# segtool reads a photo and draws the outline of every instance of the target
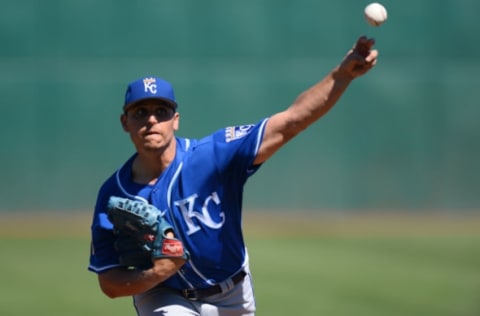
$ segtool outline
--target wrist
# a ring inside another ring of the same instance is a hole
[[[346,71],[342,71],[343,69],[342,67],[338,66],[331,71],[330,75],[333,79],[334,80],[340,83],[344,83],[348,85],[352,80],[353,82],[354,77],[352,73]]]
[[[185,262],[185,260],[178,258],[162,258],[158,259],[153,259],[153,266],[151,270],[154,275],[161,283],[176,273],[181,267]]]

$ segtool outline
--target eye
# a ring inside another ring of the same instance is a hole
[[[156,116],[160,118],[165,118],[169,116],[169,112],[166,108],[160,107],[161,108],[157,108],[155,112]]]
[[[149,112],[146,108],[140,107],[139,107],[135,109],[133,113],[133,116],[138,119],[142,119],[148,116]]]

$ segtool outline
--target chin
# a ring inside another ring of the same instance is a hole
[[[142,147],[144,151],[152,151],[150,152],[162,150],[166,147],[159,143],[151,144],[153,143],[146,143],[145,145],[144,143]]]

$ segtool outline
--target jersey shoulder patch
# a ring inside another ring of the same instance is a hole
[[[255,125],[251,124],[249,125],[233,126],[225,128],[225,140],[227,143],[238,139],[242,138],[247,135],[254,126]]]

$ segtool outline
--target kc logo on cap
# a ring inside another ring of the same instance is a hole
[[[149,92],[153,94],[157,94],[157,90],[156,79],[152,77],[151,78],[147,78],[143,79],[144,89],[145,92]]]

